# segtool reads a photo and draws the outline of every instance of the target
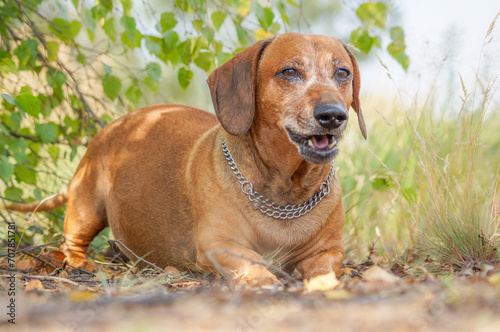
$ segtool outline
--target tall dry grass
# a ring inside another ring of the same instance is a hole
[[[347,137],[349,143],[339,157],[340,173],[347,213],[346,236],[346,246],[352,258],[366,257],[369,248],[375,244],[375,249],[389,260],[401,255],[408,249],[415,249],[435,260],[442,269],[459,268],[481,262],[500,259],[500,225],[499,210],[494,207],[498,201],[500,165],[500,104],[495,95],[499,84],[496,78],[485,80],[477,76],[474,82],[461,82],[461,88],[453,95],[459,106],[453,110],[448,107],[436,108],[439,103],[427,102],[421,107],[416,100],[411,109],[405,108],[400,101],[375,100],[371,103],[371,113],[367,111],[370,135],[369,141],[365,143],[357,139],[353,132]],[[488,47],[498,14],[485,35],[483,47]],[[479,74],[481,62],[476,69]]]

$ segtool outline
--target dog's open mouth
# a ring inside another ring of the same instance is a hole
[[[310,136],[306,138],[309,147],[310,147],[316,150],[325,150],[332,149],[336,146],[337,142],[337,141],[333,136],[328,134],[323,134],[325,135],[316,135]]]
[[[317,163],[321,164],[331,162],[338,152],[337,145],[340,138],[329,134],[325,134],[306,136],[304,137],[297,134],[288,129],[288,133],[291,140],[298,146],[300,155],[307,161],[311,163]]]

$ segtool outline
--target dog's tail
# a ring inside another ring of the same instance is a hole
[[[28,212],[40,212],[52,210],[57,208],[65,204],[68,200],[68,187],[64,186],[58,193],[38,201],[26,203],[14,204],[5,206],[6,209],[11,211]]]

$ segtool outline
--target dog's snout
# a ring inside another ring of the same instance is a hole
[[[345,108],[341,104],[335,103],[318,103],[314,109],[314,116],[321,126],[327,129],[334,129],[340,127],[344,122],[348,120],[348,114]]]

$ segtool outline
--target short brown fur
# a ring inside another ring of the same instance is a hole
[[[46,210],[68,202],[64,225],[66,238],[63,248],[69,262],[72,266],[93,269],[85,256],[90,242],[106,226],[110,226],[113,234],[138,255],[162,267],[170,265],[182,270],[191,269],[214,270],[213,262],[206,255],[209,251],[228,275],[242,283],[265,285],[279,282],[275,276],[262,266],[236,256],[241,255],[261,262],[267,253],[277,253],[287,271],[297,268],[305,279],[334,271],[338,276],[345,252],[342,241],[344,214],[341,190],[337,176],[332,181],[330,194],[308,214],[291,220],[279,220],[266,216],[255,209],[244,194],[223,156],[221,141],[224,137],[243,175],[253,183],[255,189],[278,204],[299,204],[313,196],[328,175],[331,163],[315,164],[307,162],[287,134],[287,128],[301,135],[312,135],[319,129],[312,113],[317,102],[336,102],[355,109],[364,137],[366,132],[359,101],[359,71],[355,59],[340,41],[329,37],[295,34],[285,34],[257,43],[214,71],[208,80],[217,116],[197,109],[176,105],[161,105],[142,108],[123,117],[106,127],[93,138],[66,192],[46,201],[7,207],[19,211]],[[277,75],[286,66],[297,66],[304,77],[300,84],[293,84]],[[332,78],[337,66],[345,66],[354,76],[346,83],[338,83]],[[331,133],[340,139],[346,124]]]

